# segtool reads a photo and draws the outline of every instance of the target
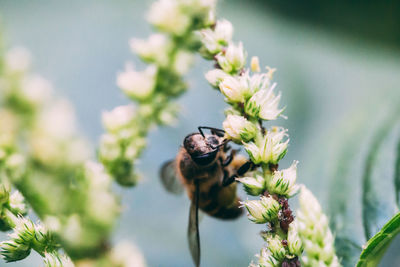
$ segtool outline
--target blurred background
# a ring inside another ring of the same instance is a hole
[[[352,241],[364,243],[361,219],[361,196],[362,160],[368,153],[368,144],[381,122],[398,114],[400,103],[400,3],[380,4],[373,0],[362,6],[356,1],[341,1],[330,4],[316,1],[254,1],[227,0],[218,2],[218,16],[231,20],[235,28],[234,40],[243,42],[250,56],[258,55],[262,64],[277,68],[275,79],[282,94],[288,120],[279,120],[274,123],[288,127],[290,136],[290,147],[281,167],[287,167],[295,159],[300,161],[298,182],[308,185],[321,202],[325,211],[333,217],[337,231],[351,234]],[[115,84],[116,75],[128,60],[143,66],[131,53],[127,42],[133,37],[146,37],[152,30],[145,20],[145,14],[152,1],[130,0],[50,1],[0,0],[0,15],[8,46],[21,45],[32,51],[34,71],[49,79],[60,94],[69,98],[75,106],[82,132],[91,139],[94,148],[103,130],[101,126],[101,112],[128,102]],[[201,125],[220,127],[224,118],[223,111],[226,106],[221,95],[207,84],[203,75],[212,65],[199,58],[188,78],[190,89],[179,101],[182,106],[182,112],[176,127],[155,129],[150,135],[149,146],[140,163],[140,170],[144,177],[140,185],[132,189],[115,188],[122,197],[124,212],[115,230],[114,240],[128,239],[140,248],[150,266],[192,266],[186,239],[189,203],[186,196],[178,197],[170,195],[163,190],[158,179],[158,168],[165,161],[174,157],[185,136]],[[264,243],[257,233],[263,228],[249,222],[245,217],[233,222],[223,222],[205,216],[201,222],[202,266],[247,266]],[[383,191],[389,218],[398,209],[391,201],[396,197],[391,182],[394,170],[384,171],[374,171],[382,183],[379,192]],[[382,266],[390,266],[399,260],[400,240],[395,240],[385,257]],[[395,162],[394,148],[399,132],[397,127],[382,153],[392,157],[376,159],[384,162]],[[26,260],[5,266],[41,266],[41,259],[34,253]]]

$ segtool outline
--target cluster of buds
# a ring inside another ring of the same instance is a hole
[[[253,167],[250,172],[236,179],[242,183],[246,192],[253,196],[260,196],[260,199],[243,201],[242,205],[248,210],[248,218],[253,222],[259,224],[267,224],[269,229],[264,236],[268,246],[262,250],[258,266],[297,266],[302,252],[302,244],[294,224],[294,219],[287,200],[296,194],[299,188],[296,184],[297,174],[297,160],[288,169],[278,170],[278,163],[286,154],[289,141],[286,129],[274,126],[269,129],[264,129],[263,121],[272,121],[283,115],[284,108],[279,107],[281,93],[275,93],[276,83],[272,83],[272,77],[275,70],[268,67],[266,73],[261,73],[258,58],[252,57],[250,69],[246,69],[246,62],[247,54],[242,43],[236,43],[232,42],[233,28],[230,22],[226,20],[219,20],[211,28],[202,30],[200,34],[204,46],[199,50],[205,58],[215,60],[215,68],[206,73],[206,78],[212,87],[218,89],[225,97],[225,101],[231,106],[226,112],[226,118],[222,125],[225,131],[225,138],[243,146],[248,154]]]
[[[111,176],[115,178],[118,183],[124,186],[132,186],[136,184],[138,179],[134,164],[145,148],[148,131],[155,125],[171,124],[175,121],[179,106],[171,102],[171,99],[180,95],[187,89],[182,76],[187,73],[193,60],[193,54],[200,45],[194,31],[211,26],[214,22],[214,16],[215,0],[190,0],[186,1],[174,0],[160,0],[152,4],[147,20],[160,32],[153,34],[146,39],[131,39],[130,44],[131,49],[148,65],[143,71],[135,69],[132,63],[127,64],[125,70],[117,74],[117,85],[130,99],[136,102],[136,107],[130,105],[118,107],[111,111],[103,113],[103,122],[106,132],[101,138],[99,152],[99,158]],[[218,40],[224,37],[219,36]]]
[[[9,50],[2,58],[2,66],[0,76],[0,85],[2,110],[0,110],[0,128],[3,139],[6,134],[13,136],[14,140],[7,140],[11,143],[20,141],[18,139],[26,130],[29,134],[24,136],[29,144],[29,152],[31,158],[46,166],[74,167],[82,163],[90,157],[89,147],[86,141],[78,133],[75,124],[75,115],[71,105],[66,99],[59,99],[54,96],[52,85],[46,80],[38,75],[34,75],[29,72],[30,62],[30,56],[27,50],[19,47]]]
[[[112,178],[106,173],[102,164],[92,162],[88,162],[75,174],[77,181],[84,181],[85,185],[85,191],[74,190],[68,194],[79,203],[79,208],[72,213],[71,212],[58,209],[50,212],[43,217],[43,221],[47,228],[53,232],[61,240],[61,244],[71,258],[75,259],[82,258],[97,252],[102,252],[106,241],[110,232],[119,213],[120,207],[116,197],[111,190]],[[62,201],[66,200],[58,198],[54,197],[55,206],[62,207]]]
[[[50,232],[46,230],[44,226],[40,224],[35,224],[30,220],[20,216],[9,215],[9,217],[12,224],[13,232],[9,236],[10,240],[4,241],[0,243],[0,253],[4,260],[7,262],[17,261],[26,258],[30,253],[32,249],[42,255],[47,254],[56,254],[58,249],[58,245],[55,241],[54,238]],[[64,254],[63,258],[68,259]],[[67,265],[57,265],[59,266],[65,266]],[[58,266],[56,265],[49,265],[52,266]],[[45,262],[47,261],[47,256]]]
[[[304,245],[304,250],[305,254],[301,259],[304,266],[320,266],[339,267],[341,265],[335,252],[334,241],[334,237],[329,227],[327,216],[323,213],[320,205],[318,201],[308,189],[302,185],[299,196],[300,207],[297,212],[298,228],[300,236]]]
[[[47,266],[68,266],[66,257],[59,255],[57,250],[62,246],[63,250],[75,259],[97,254],[103,250],[120,209],[116,196],[111,191],[112,179],[104,170],[103,165],[87,161],[91,154],[86,140],[78,134],[73,107],[65,100],[54,97],[51,86],[45,79],[29,74],[30,57],[26,50],[19,48],[0,55],[0,105],[0,229],[4,231],[15,228],[10,241],[2,242],[3,256],[7,261],[14,261],[26,257],[32,249],[38,252],[43,258]],[[49,231],[44,231],[42,227],[34,224],[24,216],[28,210],[25,201],[30,205]],[[19,190],[13,192],[13,187]]]
[[[12,49],[5,54],[3,59],[2,72],[0,80],[0,90],[2,91],[4,104],[12,108],[18,113],[22,114],[27,117],[34,117],[41,105],[42,105],[50,99],[52,95],[52,88],[48,81],[37,75],[27,74],[27,71],[30,66],[30,54],[25,48],[17,47]]]

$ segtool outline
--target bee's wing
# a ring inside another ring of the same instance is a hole
[[[195,196],[192,202],[191,203],[189,216],[188,235],[189,248],[190,248],[191,255],[196,267],[200,266],[200,248],[199,225],[199,185],[197,181],[196,183]]]
[[[171,160],[164,163],[160,170],[160,175],[161,181],[165,189],[169,192],[175,194],[181,194],[184,190],[183,186],[179,180],[177,176],[176,169],[176,162],[175,160]]]

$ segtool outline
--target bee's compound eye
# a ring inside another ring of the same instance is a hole
[[[192,156],[192,160],[197,164],[202,165],[207,165],[214,161],[218,152],[218,150],[215,150],[210,152],[196,156]]]
[[[213,146],[217,146],[219,145],[219,141],[215,136],[211,135],[212,136],[208,136],[207,139],[207,143]]]

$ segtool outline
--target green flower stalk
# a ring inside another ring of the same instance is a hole
[[[130,44],[131,48],[148,66],[142,71],[136,69],[131,62],[127,64],[125,70],[117,74],[117,86],[137,105],[120,106],[109,112],[103,112],[103,124],[106,130],[100,141],[99,158],[110,175],[115,178],[118,183],[124,186],[134,186],[138,180],[135,163],[146,146],[146,137],[150,129],[157,125],[170,124],[174,122],[178,109],[177,105],[171,101],[186,91],[187,86],[183,79],[183,75],[188,71],[193,60],[193,54],[201,46],[194,31],[208,27],[214,23],[213,13],[215,4],[213,0],[191,0],[187,1],[167,0],[161,0],[153,3],[148,16],[148,20],[159,32],[151,35],[146,39],[131,39]],[[224,37],[215,37],[219,40]]]
[[[304,266],[327,266],[336,267],[341,265],[337,256],[336,256],[334,244],[334,237],[328,225],[328,218],[322,211],[320,204],[310,191],[303,185],[301,188],[299,200],[300,202],[300,207],[297,212],[298,230],[299,235],[304,245],[304,249],[305,255],[302,256],[301,260]]]
[[[268,228],[263,234],[267,246],[261,250],[258,266],[300,266],[299,259],[303,250],[303,246],[298,234],[293,215],[287,200],[298,192],[299,187],[296,183],[297,175],[297,160],[288,169],[278,170],[278,163],[286,154],[289,141],[287,130],[281,127],[273,126],[269,129],[264,128],[263,121],[271,121],[283,116],[284,109],[279,106],[282,93],[275,93],[276,83],[272,83],[272,75],[275,70],[268,67],[266,73],[260,73],[259,61],[257,57],[252,57],[250,69],[246,68],[247,53],[244,48],[242,43],[233,43],[232,38],[233,28],[230,22],[226,20],[219,20],[210,28],[200,31],[203,45],[200,51],[205,58],[214,60],[216,68],[205,75],[210,84],[225,96],[225,101],[231,106],[226,112],[226,118],[222,125],[225,131],[225,138],[243,146],[247,152],[252,163],[250,172],[236,179],[242,183],[246,192],[250,195],[259,196],[259,199],[241,202],[247,210],[249,220],[258,224],[267,224]]]

